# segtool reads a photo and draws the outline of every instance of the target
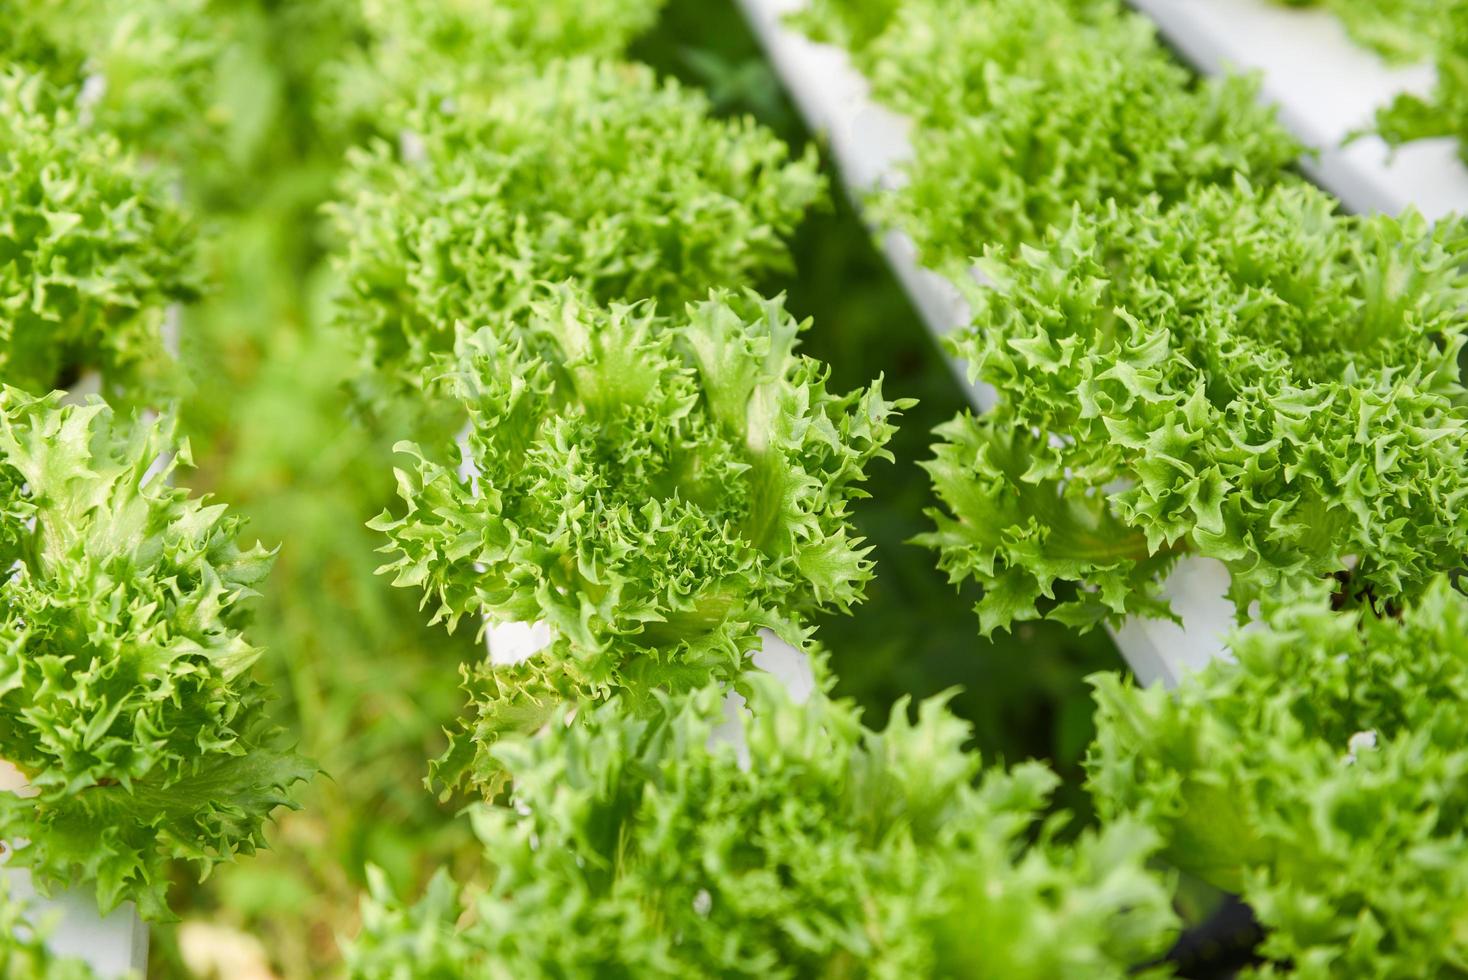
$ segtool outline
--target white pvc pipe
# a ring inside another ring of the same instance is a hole
[[[1416,141],[1392,151],[1378,136],[1362,136],[1345,145],[1349,136],[1372,130],[1376,111],[1404,93],[1430,95],[1436,83],[1431,65],[1391,66],[1349,37],[1336,16],[1327,10],[1293,8],[1268,0],[1130,0],[1131,4],[1156,22],[1163,36],[1200,70],[1215,74],[1229,69],[1258,72],[1263,100],[1278,107],[1280,122],[1319,156],[1304,161],[1304,169],[1315,180],[1338,196],[1350,212],[1399,214],[1411,205],[1431,220],[1468,211],[1468,169],[1459,158],[1457,140],[1449,138]]]

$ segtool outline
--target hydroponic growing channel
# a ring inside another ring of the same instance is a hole
[[[1468,1],[1248,0],[614,0],[406,0],[70,0],[0,3],[0,556],[10,570],[0,589],[0,976],[37,977],[1075,976],[1454,976],[1466,973],[1468,698],[1468,390],[1462,381],[1467,318]]]

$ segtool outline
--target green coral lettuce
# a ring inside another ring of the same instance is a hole
[[[811,0],[806,5],[791,16],[790,20],[814,40],[838,46],[857,56],[863,54],[870,45],[887,30],[903,6],[901,0]]]
[[[1388,143],[1401,144],[1420,139],[1451,136],[1458,140],[1460,157],[1468,162],[1468,3],[1463,0],[1444,0],[1432,13],[1432,22],[1437,29],[1431,48],[1435,60],[1437,83],[1434,93],[1428,98],[1409,93],[1403,94],[1377,114],[1377,130]]]
[[[103,912],[131,898],[146,917],[167,917],[168,868],[175,861],[192,863],[200,873],[259,846],[270,810],[289,803],[287,788],[313,771],[283,746],[283,733],[266,719],[264,693],[249,671],[260,653],[241,634],[249,618],[243,604],[266,573],[272,557],[262,549],[241,550],[235,543],[239,520],[165,483],[170,470],[187,456],[186,447],[176,449],[165,424],[119,424],[100,401],[61,408],[58,393],[37,399],[7,386],[0,393],[0,560],[9,570],[0,592],[0,757],[21,771],[35,795],[0,794],[0,839],[27,842],[14,850],[9,863],[29,868],[41,886],[92,886]]]
[[[560,711],[540,735],[505,738],[491,750],[515,776],[513,798],[473,813],[486,856],[481,880],[462,891],[442,873],[416,905],[395,898],[378,875],[363,909],[363,931],[346,954],[352,975],[360,978],[617,976],[1093,978],[1128,977],[1164,953],[1176,927],[1165,880],[1145,867],[1157,839],[1133,820],[1062,843],[1063,818],[1042,816],[1056,777],[1037,763],[978,776],[978,757],[961,749],[971,732],[936,699],[922,703],[913,722],[901,701],[883,732],[865,728],[852,705],[819,695],[797,705],[768,677],[752,680],[750,711],[728,723],[717,687],[667,700],[652,720],[611,701],[583,712],[574,725]],[[743,734],[744,750],[726,737],[730,724]]]
[[[956,581],[973,576],[987,588],[980,610],[986,630],[1045,614],[1080,625],[1157,610],[1157,573],[1179,552],[1214,556],[1230,568],[1239,614],[1286,586],[1351,569],[1346,597],[1380,603],[1419,591],[1436,573],[1457,567],[1468,550],[1467,398],[1458,375],[1458,355],[1464,343],[1468,228],[1455,219],[1429,226],[1420,216],[1341,217],[1327,195],[1301,184],[1261,194],[1242,182],[1230,189],[1210,188],[1168,211],[1115,209],[1077,218],[1049,238],[1046,250],[991,251],[984,265],[995,286],[974,292],[975,320],[952,343],[974,375],[1006,393],[1000,408],[983,420],[962,418],[947,426],[929,469],[943,507],[932,512],[938,529],[924,538]]]
[[[1334,611],[1320,587],[1276,614],[1265,627],[1243,631],[1231,644],[1236,662],[1217,662],[1173,691],[1143,690],[1110,674],[1096,677],[1099,734],[1087,765],[1102,814],[1146,819],[1163,832],[1169,862],[1244,896],[1266,928],[1259,976],[1350,977],[1457,976],[1468,970],[1468,847],[1464,835],[1468,783],[1468,598],[1439,578],[1396,617]]]
[[[561,58],[582,55],[613,58],[622,55],[630,42],[653,25],[665,0],[603,0],[594,4],[565,0],[358,0],[362,40],[327,67],[332,93],[321,108],[331,126],[350,118],[378,132],[404,121],[401,114],[411,105],[444,99],[459,101],[490,96],[506,75],[525,65],[543,66]]]
[[[43,75],[66,92],[66,97],[86,119],[117,136],[129,148],[153,156],[176,158],[184,139],[196,150],[200,135],[219,131],[211,125],[220,115],[214,107],[216,63],[224,46],[218,0],[0,0],[0,14],[8,30],[0,40],[0,64],[18,66]]]
[[[292,221],[311,221],[354,130],[335,110],[330,82],[365,30],[360,0],[0,0],[0,12],[15,29],[0,41],[0,59],[46,76],[87,122],[110,133],[144,159],[178,172],[178,193],[202,211],[215,215],[252,209],[299,208]]]
[[[480,692],[492,704],[485,712],[532,729],[563,699],[596,699],[618,690],[638,704],[659,688],[682,689],[737,675],[766,628],[799,645],[808,615],[819,608],[847,609],[873,573],[847,513],[873,460],[886,459],[895,415],[910,403],[884,399],[880,383],[842,396],[828,392],[825,366],[793,352],[801,326],[776,301],[718,293],[669,322],[647,306],[596,308],[564,287],[538,305],[520,329],[462,332],[457,355],[432,393],[461,405],[470,419],[462,450],[471,481],[460,479],[451,448],[435,454],[404,444],[415,465],[397,475],[406,512],[377,519],[392,559],[384,568],[399,586],[422,588],[435,622],[487,615],[492,622],[543,621],[550,627],[549,648],[526,665],[486,668]]]
[[[719,286],[739,286],[789,264],[784,240],[824,187],[812,154],[792,162],[787,146],[749,119],[713,120],[703,97],[636,65],[577,60],[522,74],[483,106],[433,105],[416,109],[406,138],[395,147],[381,141],[353,156],[334,213],[342,245],[340,318],[359,340],[367,366],[395,384],[416,385],[431,354],[451,349],[456,323],[495,324],[519,315],[536,293],[538,281],[574,279],[598,302],[654,300],[671,311]]]
[[[1227,183],[1239,172],[1262,184],[1273,182],[1302,150],[1257,99],[1254,80],[1232,75],[1197,82],[1158,42],[1151,22],[1116,3],[1083,0],[921,0],[900,6],[883,30],[855,54],[855,63],[872,82],[873,97],[914,120],[913,159],[904,166],[902,187],[874,195],[873,217],[912,236],[926,264],[965,278],[969,260],[988,246],[1040,242],[1051,225],[1064,222],[1074,206],[1096,211],[1110,201],[1126,207],[1155,195],[1168,202],[1184,198],[1196,184]]]
[[[69,374],[87,368],[100,370],[110,388],[147,388],[159,382],[167,362],[161,334],[168,304],[196,296],[192,225],[171,199],[163,174],[140,167],[113,136],[86,125],[61,97],[62,93],[40,77],[13,68],[0,73],[0,307],[0,380],[40,393],[62,384]]]
[[[255,170],[318,151],[338,159],[345,147],[372,134],[396,135],[405,108],[416,103],[492,92],[509,68],[576,54],[616,55],[654,22],[663,0],[605,0],[594,5],[526,0],[416,0],[394,3],[383,0],[127,0],[0,0],[7,36],[0,38],[0,61],[43,74],[65,90],[85,116],[149,158],[167,161],[189,174],[189,194],[236,208],[248,194],[231,185],[265,188]],[[303,172],[315,185],[325,175]]]

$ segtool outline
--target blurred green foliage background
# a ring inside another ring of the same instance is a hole
[[[393,491],[391,443],[406,427],[391,418],[364,418],[354,410],[350,387],[354,357],[330,321],[330,242],[320,213],[348,134],[321,134],[311,120],[318,53],[337,31],[346,44],[350,28],[328,2],[261,2],[259,60],[242,59],[238,83],[266,122],[250,185],[214,188],[206,236],[216,290],[186,317],[183,356],[192,385],[182,413],[200,467],[185,478],[249,516],[251,532],[280,553],[260,607],[254,640],[268,649],[262,669],[279,697],[275,710],[324,772],[303,794],[301,810],[284,815],[271,835],[272,850],[199,882],[178,882],[183,923],[154,929],[153,975],[183,977],[200,968],[224,975],[314,977],[334,972],[337,936],[352,934],[365,864],[381,865],[400,891],[416,889],[440,866],[471,865],[481,858],[452,802],[441,803],[422,785],[427,761],[443,748],[441,729],[459,710],[458,670],[479,651],[470,630],[454,636],[423,626],[416,597],[375,576],[377,540],[363,525],[386,506]],[[975,726],[975,746],[991,761],[1039,757],[1055,764],[1068,783],[1060,802],[1085,809],[1078,762],[1093,730],[1085,674],[1121,664],[1105,635],[1078,637],[1042,624],[989,643],[979,638],[970,595],[948,585],[928,552],[905,543],[926,526],[928,430],[965,406],[961,390],[845,200],[837,198],[807,222],[795,243],[796,271],[765,289],[788,292],[794,313],[815,318],[804,349],[830,363],[837,390],[883,375],[888,396],[919,398],[894,445],[896,463],[879,467],[855,519],[874,547],[879,570],[866,604],[820,624],[842,692],[879,716],[904,693],[920,697],[961,685],[954,707]],[[632,55],[707,91],[719,112],[753,114],[795,144],[808,140],[730,0],[674,0],[656,31],[638,43]],[[201,924],[223,931],[191,943]]]

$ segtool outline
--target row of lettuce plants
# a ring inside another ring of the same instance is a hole
[[[447,626],[520,624],[531,641],[464,671],[470,705],[432,779],[444,793],[467,789],[487,860],[471,883],[440,876],[421,900],[408,904],[378,881],[348,959],[357,976],[760,975],[983,973],[1037,977],[1068,973],[1116,976],[1163,956],[1176,930],[1168,877],[1146,866],[1160,839],[1131,819],[1073,840],[1070,820],[1045,814],[1055,777],[1039,766],[981,773],[965,727],[936,700],[874,732],[830,688],[810,614],[857,603],[873,570],[849,517],[869,465],[882,459],[903,401],[886,399],[879,384],[843,395],[828,390],[826,367],[795,352],[803,324],[749,287],[787,262],[783,240],[824,188],[809,156],[792,159],[780,141],[748,121],[713,119],[703,97],[622,61],[569,59],[506,75],[483,97],[468,80],[403,111],[404,131],[354,156],[331,210],[342,232],[340,317],[360,340],[368,399],[419,398],[435,413],[403,448],[402,506],[374,523],[387,536],[385,573],[423,594],[426,613]],[[805,652],[818,682],[809,697],[753,669],[772,639]]]
[[[498,4],[488,11],[377,3],[228,4],[194,1],[0,3],[7,27],[0,41],[0,452],[5,562],[0,760],[21,791],[0,795],[0,834],[9,867],[25,869],[43,896],[65,886],[90,891],[104,914],[130,899],[149,920],[172,918],[168,892],[175,866],[188,864],[198,876],[261,846],[268,816],[311,771],[266,714],[266,694],[251,672],[260,652],[247,640],[248,604],[273,561],[269,551],[237,545],[240,526],[224,509],[169,486],[170,473],[189,457],[170,420],[149,421],[185,383],[166,349],[181,308],[211,288],[202,259],[215,215],[254,208],[272,185],[261,173],[292,157],[294,136],[342,146],[369,130],[378,107],[352,76],[371,60],[383,65],[385,90],[449,58],[456,30],[519,50],[616,45],[612,31],[636,28],[639,15],[631,3],[613,25],[532,4]],[[88,975],[86,964],[47,953],[48,911],[21,903],[5,878],[0,973],[15,977]],[[146,417],[128,422],[96,398],[82,403],[53,389],[88,389],[94,376],[109,402]],[[326,36],[357,39],[320,64],[312,61]],[[291,111],[307,117],[297,129],[280,124]],[[656,11],[644,2],[641,24]]]
[[[794,352],[802,328],[780,301],[737,290],[786,265],[784,240],[823,187],[810,156],[792,160],[779,140],[745,120],[715,120],[702,97],[626,62],[567,60],[510,80],[473,113],[460,92],[405,113],[408,137],[380,143],[353,161],[336,214],[344,233],[342,313],[386,391],[403,382],[469,421],[466,433],[405,447],[414,465],[399,475],[405,510],[380,520],[396,582],[421,589],[434,619],[537,623],[545,638],[521,663],[487,662],[465,673],[470,704],[460,732],[433,772],[443,789],[463,786],[493,803],[474,818],[487,855],[482,900],[441,878],[421,902],[407,907],[377,886],[351,964],[361,976],[480,972],[530,976],[603,971],[793,975],[850,967],[932,968],[921,950],[945,915],[904,936],[914,883],[963,857],[1020,875],[1012,863],[1054,777],[993,775],[993,786],[1026,785],[1019,801],[986,804],[970,785],[978,761],[959,752],[965,728],[932,703],[915,729],[902,716],[884,737],[861,727],[851,708],[820,693],[803,703],[749,671],[769,632],[823,661],[809,637],[811,611],[856,603],[873,571],[848,516],[869,464],[882,458],[901,404],[882,397],[880,385],[843,395],[828,391],[824,366]],[[1155,842],[1143,834],[1111,860],[1070,872],[1071,848],[1062,846],[1026,887],[1036,929],[1068,916],[1042,890],[1066,875],[1106,893],[1074,955],[1109,962],[1158,955],[1165,928],[1114,954],[1102,923],[1130,914],[1128,894],[1141,895],[1150,915],[1170,923],[1165,889],[1140,866]],[[886,817],[865,813],[865,801],[905,785],[913,800]],[[851,773],[872,768],[865,793],[842,800]],[[985,807],[1015,812],[984,841]],[[953,807],[975,816],[942,829],[936,815]],[[710,738],[726,725],[752,726],[744,738]],[[917,807],[933,810],[926,827],[908,828]],[[761,810],[773,804],[789,814],[766,826]]]
[[[172,421],[142,410],[167,406],[180,379],[168,350],[170,321],[203,291],[198,221],[178,161],[203,144],[194,101],[201,4],[6,4],[0,51],[0,516],[0,545],[8,575],[0,589],[0,760],[24,782],[20,793],[0,793],[0,829],[9,868],[25,870],[42,896],[70,887],[92,895],[101,914],[131,900],[146,919],[171,919],[168,887],[178,867],[204,878],[218,865],[262,847],[268,818],[313,771],[267,714],[267,693],[251,672],[261,652],[248,639],[249,601],[274,560],[267,549],[241,547],[239,521],[224,508],[171,486],[172,472],[190,459]],[[49,912],[18,900],[9,877],[0,874],[0,974],[21,978],[91,975],[85,963],[48,952]],[[100,398],[63,397],[64,389],[88,387],[93,376],[118,415]]]
[[[21,794],[0,794],[0,830],[10,866],[27,870],[44,895],[72,885],[94,893],[101,913],[131,899],[148,920],[172,917],[167,894],[175,865],[190,864],[198,876],[261,845],[268,816],[312,770],[265,715],[266,694],[251,672],[260,652],[246,638],[249,600],[273,561],[270,552],[238,546],[239,522],[224,510],[169,486],[170,471],[189,458],[170,421],[124,420],[100,401],[69,405],[57,392],[98,376],[107,399],[130,412],[169,407],[183,380],[169,354],[166,323],[209,288],[202,260],[213,215],[256,207],[264,169],[287,157],[282,112],[302,110],[313,138],[340,146],[376,128],[377,97],[442,62],[463,63],[450,44],[456,36],[492,38],[519,53],[617,45],[617,34],[650,21],[656,5],[632,4],[606,23],[525,3],[455,11],[432,4],[221,4],[195,0],[147,0],[138,4],[63,0],[0,5],[8,24],[0,48],[0,413],[5,558],[3,719],[0,723],[0,760],[25,783]],[[45,910],[24,909],[7,889],[0,973],[20,977],[87,973],[86,965],[45,954]],[[280,89],[281,39],[316,45],[328,31],[358,39],[297,83],[319,97],[295,106]],[[383,84],[369,93],[353,79],[369,61],[383,65]]]
[[[877,220],[912,234],[928,262],[968,288],[975,318],[949,345],[1000,397],[994,412],[945,425],[930,468],[939,501],[928,543],[955,580],[976,579],[986,591],[977,611],[984,632],[1043,615],[1082,627],[1131,615],[1166,615],[1159,582],[1181,554],[1202,554],[1227,565],[1240,619],[1255,621],[1232,642],[1231,655],[1169,694],[1098,678],[1099,732],[1089,782],[1106,817],[1138,817],[1159,831],[1169,863],[1246,897],[1267,929],[1261,974],[1395,976],[1463,970],[1465,943],[1443,924],[1462,903],[1461,753],[1450,717],[1461,715],[1462,595],[1451,582],[1468,550],[1467,393],[1462,386],[1464,225],[1456,217],[1431,226],[1416,215],[1352,217],[1293,172],[1291,142],[1252,98],[1246,79],[1190,80],[1170,60],[1143,19],[1110,2],[925,1],[885,7],[826,0],[800,15],[811,35],[845,45],[879,98],[914,119],[914,155],[904,185],[872,202]]]
[[[870,387],[837,394],[823,365],[796,352],[802,324],[755,288],[789,261],[784,241],[826,190],[816,165],[750,121],[715,118],[703,96],[625,59],[625,45],[657,15],[656,2],[441,4],[332,0],[279,10],[187,0],[116,4],[16,5],[1,52],[6,76],[0,232],[2,346],[5,609],[0,750],[39,794],[0,798],[0,834],[44,883],[94,886],[102,908],[133,898],[149,916],[167,916],[166,865],[179,858],[207,868],[259,845],[264,818],[310,770],[263,717],[243,607],[270,561],[223,511],[168,486],[169,429],[43,394],[84,369],[101,369],[114,401],[158,405],[164,309],[198,294],[185,211],[244,209],[283,137],[248,99],[220,104],[221,85],[309,27],[345,38],[331,58],[302,59],[301,131],[346,155],[343,172],[323,180],[338,263],[337,319],[356,340],[362,408],[390,419],[410,405],[398,508],[378,519],[389,574],[447,628],[525,625],[534,645],[464,670],[468,704],[432,780],[467,797],[486,860],[465,882],[443,875],[414,903],[376,881],[348,961],[358,976],[813,975],[1125,976],[1157,971],[1178,929],[1172,866],[1245,894],[1269,929],[1262,975],[1465,970],[1458,731],[1468,607],[1444,577],[1468,550],[1459,355],[1462,226],[1343,215],[1289,168],[1297,149],[1239,79],[1197,83],[1167,57],[1144,22],[1101,0],[817,4],[806,20],[850,49],[883,98],[918,121],[910,182],[875,207],[958,281],[981,255],[987,282],[955,347],[1004,398],[992,416],[954,419],[930,466],[941,502],[929,543],[951,575],[983,583],[982,630],[1044,615],[1081,627],[1165,609],[1156,583],[1180,554],[1208,554],[1230,566],[1238,608],[1264,620],[1175,698],[1102,677],[1091,781],[1105,820],[1091,831],[1047,810],[1056,778],[1041,767],[983,768],[940,698],[876,731],[835,698],[810,616],[857,603],[875,571],[849,519],[906,403]],[[808,698],[751,669],[775,639],[805,652],[817,682]],[[51,971],[27,929],[10,928],[0,947],[15,976]]]
[[[215,215],[255,207],[269,166],[295,156],[285,144],[313,139],[339,149],[391,130],[406,91],[497,50],[503,62],[549,57],[567,50],[614,50],[656,16],[657,4],[630,0],[585,17],[569,4],[498,3],[475,7],[345,0],[281,5],[180,0],[59,0],[0,5],[7,27],[0,44],[0,364],[3,442],[6,661],[0,755],[27,783],[24,794],[0,797],[0,836],[13,843],[7,862],[29,870],[43,890],[75,884],[94,889],[100,911],[134,899],[148,918],[168,918],[168,866],[186,860],[200,873],[259,846],[266,817],[310,771],[263,716],[264,694],[250,672],[259,652],[246,640],[247,604],[272,561],[268,551],[238,547],[239,521],[169,485],[169,474],[189,457],[170,420],[149,421],[184,381],[168,353],[165,324],[210,287],[201,259]],[[42,960],[34,931],[6,928],[6,976],[63,968]],[[97,374],[107,400],[147,417],[127,422],[97,399],[74,405],[60,393]],[[280,124],[290,111],[305,117],[298,129]]]

